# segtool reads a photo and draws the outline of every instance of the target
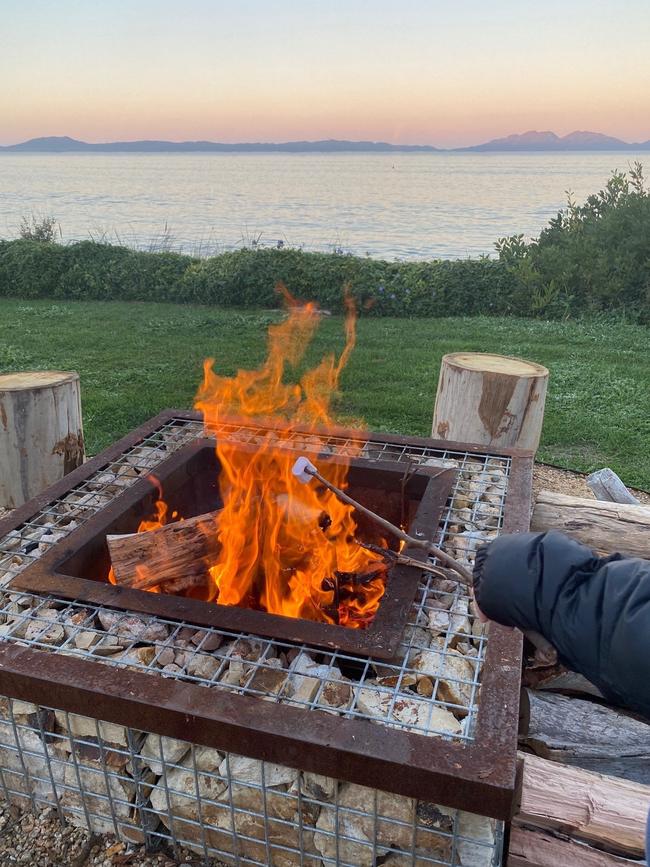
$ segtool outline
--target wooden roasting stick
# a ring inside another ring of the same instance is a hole
[[[307,458],[302,455],[295,463],[292,469],[293,474],[304,484],[315,478],[342,501],[368,517],[385,530],[409,545],[420,547],[433,555],[450,570],[456,573],[456,579],[471,589],[473,582],[472,575],[465,567],[428,540],[411,536],[395,525],[370,510],[324,478]],[[557,653],[550,643],[539,633],[530,630],[523,633],[536,648],[541,657],[550,664],[557,662]],[[426,572],[425,565],[412,558],[402,557],[402,564],[413,566]]]
[[[110,535],[106,537],[116,583],[121,586],[142,590],[164,585],[165,592],[176,593],[205,583],[209,566],[218,552],[217,534],[215,525],[220,509],[196,517],[177,521],[146,532],[122,535]]]

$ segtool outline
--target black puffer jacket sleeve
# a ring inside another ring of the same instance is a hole
[[[479,552],[474,573],[474,589],[477,603],[486,616],[504,625],[540,632],[555,646],[564,664],[592,681],[607,697],[650,717],[650,561],[616,555],[600,559],[588,548],[560,533],[554,532],[501,536]]]

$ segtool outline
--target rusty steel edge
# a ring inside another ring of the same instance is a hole
[[[310,712],[308,728],[301,709],[122,669],[3,642],[0,646],[0,694],[129,727],[311,772],[504,820],[510,815],[513,790],[509,773],[504,773],[502,756],[478,743],[465,746],[437,738],[396,731],[368,721],[340,718],[324,713]]]
[[[512,816],[517,771],[516,752],[523,636],[519,632],[491,624],[484,664],[475,742],[466,744],[395,730],[364,720],[340,718],[280,705],[136,672],[118,670],[101,663],[0,642],[0,691],[11,697],[42,704],[147,731],[236,752],[407,796],[427,800],[507,821]],[[153,418],[0,522],[0,536],[14,529],[46,505],[173,419],[201,420],[198,413],[170,409]],[[525,532],[529,524],[533,453],[527,450],[489,449],[491,454],[513,458],[505,505],[505,532]],[[370,438],[389,443],[485,454],[487,447],[431,439],[355,432],[360,442]],[[155,726],[151,725],[151,707],[156,707]]]

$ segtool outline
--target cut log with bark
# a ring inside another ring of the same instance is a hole
[[[543,420],[546,391],[549,373],[545,367],[532,362],[505,356],[468,352],[448,354],[443,356],[433,417],[432,434],[434,438],[470,443],[492,447],[508,448],[513,447],[535,451],[538,447]]]
[[[650,507],[604,502],[546,491],[541,491],[537,496],[531,520],[531,531],[559,530],[602,553],[618,552],[650,559]]]
[[[631,494],[618,475],[609,468],[604,468],[587,476],[586,483],[592,491],[597,500],[628,504],[637,505],[641,502]]]
[[[109,535],[106,538],[116,584],[135,589],[146,590],[160,585],[163,592],[179,592],[204,583],[208,580],[208,569],[219,551],[216,526],[220,510],[171,523],[156,529],[135,534]]]
[[[650,786],[610,777],[549,761],[533,755],[520,754],[523,759],[522,785],[519,808],[515,819],[522,825],[555,831],[619,855],[630,857],[642,857],[644,853],[646,822],[650,805]]]
[[[81,464],[84,459],[84,447],[79,378],[76,372],[46,371],[31,371],[0,375],[0,508],[14,509],[35,496]]]
[[[524,719],[524,731],[519,742],[531,749],[539,756],[557,762],[645,784],[650,786],[650,724],[630,715],[598,703],[556,694],[524,690],[522,708]]]
[[[614,855],[595,848],[585,843],[576,841],[551,832],[526,827],[515,821],[511,826],[509,842],[509,854],[505,867],[628,867],[639,866],[639,860]]]

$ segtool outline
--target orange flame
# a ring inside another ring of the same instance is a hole
[[[217,455],[220,466],[219,482],[223,505],[217,529],[221,552],[209,571],[212,578],[211,599],[225,605],[257,607],[271,613],[362,627],[372,620],[384,591],[385,577],[382,558],[354,543],[356,527],[352,508],[340,502],[335,495],[314,483],[305,486],[291,472],[299,452],[286,448],[290,438],[295,442],[295,424],[307,430],[302,444],[306,451],[318,451],[308,433],[324,427],[332,428],[331,400],[337,391],[339,377],[355,344],[355,313],[353,303],[347,298],[346,345],[338,361],[333,354],[325,357],[317,367],[304,373],[298,383],[284,382],[287,369],[298,365],[319,323],[316,305],[297,302],[281,287],[290,314],[285,321],[269,328],[267,359],[258,370],[240,370],[232,379],[216,375],[211,358],[204,363],[204,379],[194,405],[203,413],[205,428],[214,432],[222,420],[240,419],[272,422],[273,427],[252,450],[217,439]],[[319,470],[335,486],[346,488],[348,467],[344,463],[320,462]]]

